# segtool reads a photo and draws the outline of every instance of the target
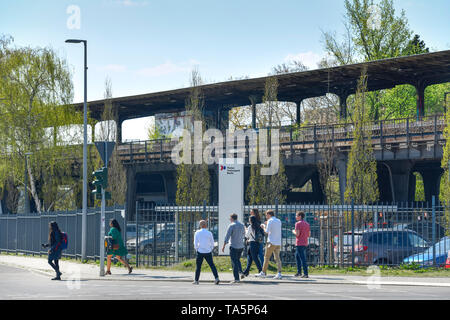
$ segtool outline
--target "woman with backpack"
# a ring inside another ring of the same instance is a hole
[[[62,234],[57,223],[53,221],[49,223],[49,230],[48,243],[41,245],[45,248],[50,248],[48,251],[48,262],[53,269],[54,269],[56,273],[56,277],[51,280],[61,280],[60,276],[62,275],[59,269],[59,259],[61,258],[62,248],[61,249],[62,243]]]
[[[262,268],[261,262],[259,256],[260,243],[264,241],[264,232],[260,225],[257,218],[254,216],[250,216],[250,224],[248,228],[246,233],[246,237],[249,243],[249,248],[247,256],[247,266],[244,272],[243,271],[244,276],[248,276],[253,260],[255,263],[259,273],[261,272]]]
[[[260,260],[261,264],[263,264],[264,258],[264,238],[259,244],[259,252],[258,256]],[[257,220],[257,223],[261,225],[261,218],[259,212],[260,211],[256,208],[252,208],[250,212],[250,216],[255,216]]]
[[[112,219],[110,222],[110,226],[111,228],[108,234],[112,239],[112,249],[109,249],[107,253],[107,268],[106,275],[112,275],[110,270],[111,266],[111,260],[114,255],[123,265],[124,265],[128,268],[128,272],[131,273],[133,269],[126,260],[126,256],[129,254],[124,244],[121,233],[121,227],[116,219]]]

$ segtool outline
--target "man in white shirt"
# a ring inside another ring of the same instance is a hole
[[[261,225],[265,231],[268,236],[265,253],[263,266],[262,271],[258,274],[256,276],[265,278],[271,256],[274,254],[274,258],[277,264],[277,274],[273,279],[281,279],[282,277],[281,273],[282,267],[280,256],[281,245],[282,231],[282,226],[281,221],[277,218],[272,210],[266,210],[266,216],[267,220],[266,225]]]
[[[219,284],[219,278],[217,270],[214,264],[213,259],[212,252],[214,248],[214,239],[212,233],[206,229],[207,227],[207,223],[205,220],[201,220],[199,223],[200,230],[196,231],[194,238],[194,247],[197,252],[196,265],[195,279],[193,284],[199,284],[199,280],[201,268],[204,259],[206,260],[210,267],[215,278],[215,284]]]

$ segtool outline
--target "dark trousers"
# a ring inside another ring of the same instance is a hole
[[[262,241],[259,245],[259,251],[258,255],[261,263],[261,266],[264,262],[264,244]]]
[[[299,274],[303,273],[301,271],[303,265],[303,269],[304,275],[308,275],[308,268],[306,256],[306,246],[296,246],[296,254],[297,270],[298,274]]]
[[[196,264],[195,281],[198,281],[200,276],[201,268],[203,261],[203,259],[205,259],[209,265],[213,274],[216,280],[218,277],[218,273],[213,261],[213,258],[212,253],[201,253],[197,252]]]
[[[49,256],[48,261],[49,265],[54,269],[57,275],[60,273],[59,268],[59,261],[58,259],[54,259],[52,260]],[[54,260],[54,264],[53,262]]]
[[[239,273],[242,272],[242,266],[240,260],[243,250],[243,248],[239,249],[236,249],[232,247],[230,247],[230,255],[233,272],[234,278],[236,280],[240,280]]]
[[[255,262],[257,268],[259,273],[260,273],[262,269],[261,262],[259,257],[260,249],[260,243],[259,243],[255,241],[250,241],[249,244],[249,248],[247,256],[247,266],[244,272],[245,275],[248,275],[251,266],[253,261]]]

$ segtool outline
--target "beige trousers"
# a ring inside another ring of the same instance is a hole
[[[267,243],[265,250],[264,263],[262,270],[265,274],[267,271],[268,267],[271,256],[274,254],[274,258],[276,263],[277,263],[277,270],[280,274],[281,273],[282,267],[280,256],[281,245],[274,245],[270,243]]]

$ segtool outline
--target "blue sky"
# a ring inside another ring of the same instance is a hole
[[[12,35],[17,45],[50,46],[57,50],[60,55],[68,60],[74,74],[75,102],[83,100],[83,81],[82,72],[83,54],[82,45],[64,44],[66,38],[80,38],[88,40],[88,100],[103,99],[104,83],[106,76],[111,78],[114,97],[167,90],[187,86],[189,82],[189,74],[194,66],[198,67],[203,78],[209,82],[223,81],[231,77],[249,76],[253,77],[267,75],[272,67],[293,57],[300,57],[311,69],[324,54],[321,39],[321,30],[343,32],[342,22],[344,11],[343,1],[331,0],[280,0],[276,1],[254,0],[193,0],[189,1],[175,0],[85,0],[81,1],[49,0],[1,0],[0,5],[0,32]],[[411,29],[420,36],[432,50],[450,50],[450,0],[396,0],[395,8],[405,10]],[[70,29],[67,24],[74,12],[66,12],[71,4],[80,8],[80,29]],[[124,137],[128,133],[124,126]]]

